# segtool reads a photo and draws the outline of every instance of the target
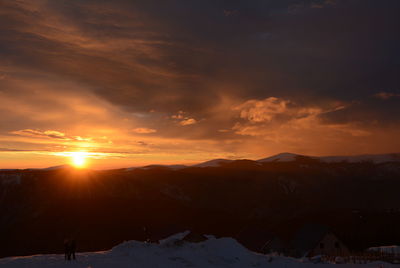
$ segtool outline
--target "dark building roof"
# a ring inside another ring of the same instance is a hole
[[[310,251],[310,250],[314,249],[318,242],[322,239],[324,235],[330,232],[330,228],[326,226],[315,224],[308,224],[304,226],[303,226],[295,236],[291,243],[293,248],[301,255],[303,255]]]

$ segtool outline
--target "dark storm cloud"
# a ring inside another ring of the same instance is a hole
[[[333,124],[358,123],[366,126],[371,125],[377,125],[398,126],[400,119],[399,115],[400,113],[399,101],[396,95],[389,97],[385,97],[388,95],[382,95],[386,98],[369,98],[362,101],[354,102],[350,104],[345,108],[339,110],[321,114],[322,123]]]
[[[6,4],[1,21],[3,40],[1,50],[3,57],[16,63],[84,81],[94,86],[98,94],[131,110],[146,111],[150,109],[157,109],[172,112],[183,110],[200,113],[209,106],[218,104],[218,87],[222,84],[233,84],[238,86],[231,92],[244,98],[262,98],[270,96],[313,96],[320,98],[358,99],[375,93],[378,89],[398,87],[397,73],[400,56],[397,48],[400,44],[400,39],[396,33],[400,22],[397,15],[400,5],[395,1],[255,1],[250,2],[240,1],[112,1],[38,1],[39,4]],[[290,12],[296,6],[296,13]]]

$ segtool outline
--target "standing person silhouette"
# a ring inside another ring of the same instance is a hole
[[[76,249],[76,241],[77,240],[74,239],[70,240],[70,255],[72,255],[72,259],[75,260],[76,260],[76,255],[75,257]]]
[[[76,254],[75,256],[76,250],[76,240],[74,239],[65,239],[64,242],[64,246],[65,260],[71,260],[71,256],[74,261],[76,258]]]
[[[71,257],[70,252],[70,248],[69,243],[70,245],[70,241],[69,239],[65,239],[64,242],[64,246],[65,260],[70,260]]]

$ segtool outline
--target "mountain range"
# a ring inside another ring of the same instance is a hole
[[[168,168],[167,169],[177,170],[186,168],[191,167],[218,167],[225,164],[234,162],[239,160],[252,161],[256,163],[281,162],[291,162],[295,161],[299,159],[308,159],[328,163],[349,162],[347,163],[370,162],[375,163],[396,162],[400,162],[400,153],[380,154],[367,154],[361,155],[339,156],[310,156],[292,153],[285,152],[268,157],[257,160],[241,159],[221,159],[223,158],[209,160],[204,162],[192,165],[185,165],[181,164],[169,165],[155,164],[143,166],[135,167],[124,168],[124,170],[129,171],[137,169]],[[42,169],[38,168],[30,168],[26,170],[46,170],[67,169],[74,168],[69,165],[59,165]],[[0,169],[0,171],[11,171],[16,169]]]
[[[382,163],[389,162],[400,162],[400,153],[382,154],[367,154],[363,155],[343,156],[310,156],[298,154],[290,153],[282,153],[257,160],[239,159],[239,160],[243,160],[252,161],[259,163],[274,162],[290,162],[295,161],[300,158],[306,158],[328,163],[347,162],[351,163],[364,162]],[[229,163],[233,162],[237,160],[227,159],[213,159],[197,164],[191,166],[194,167],[217,167]],[[156,166],[170,168],[175,170],[185,168],[190,166],[182,165],[152,165],[139,168],[147,168]]]
[[[245,246],[256,251],[273,236],[288,237],[304,224],[313,223],[329,226],[348,246],[357,250],[374,246],[400,244],[400,194],[400,164],[398,154],[348,157],[325,157],[319,158],[287,153],[259,160],[213,160],[193,166],[167,166],[153,165],[140,168],[108,170],[94,170],[76,169],[66,166],[43,169],[0,170],[0,256],[27,255],[41,253],[58,253],[63,251],[63,240],[67,237],[76,237],[79,251],[105,250],[125,240],[157,240],[177,232],[188,230],[218,236],[227,236],[235,238]]]

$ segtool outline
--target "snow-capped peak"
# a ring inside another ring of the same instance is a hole
[[[257,160],[257,162],[262,162],[260,163],[267,162],[286,162],[295,161],[297,156],[302,156],[302,155],[285,152],[286,153],[281,153],[273,156]]]
[[[192,166],[195,167],[217,167],[221,165],[221,164],[228,163],[232,162],[234,160],[224,159],[213,159],[215,160],[211,160],[198,164]]]
[[[355,163],[367,161],[372,162],[376,164],[390,162],[400,162],[400,153],[384,154],[369,154],[363,155],[341,156],[311,156],[289,153],[281,153],[276,155],[258,160],[256,161],[261,163],[270,162],[288,162],[295,161],[297,157],[307,157],[313,159],[319,160],[322,162],[331,163],[344,162]]]

